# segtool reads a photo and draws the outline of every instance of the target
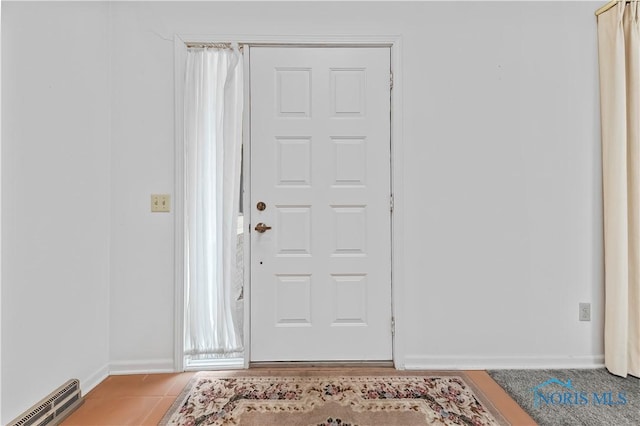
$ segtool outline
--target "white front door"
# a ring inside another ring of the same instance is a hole
[[[392,360],[390,161],[390,47],[252,47],[250,51],[251,151],[251,361]]]

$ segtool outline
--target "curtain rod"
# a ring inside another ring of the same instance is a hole
[[[595,15],[598,16],[603,13],[614,7],[619,1],[617,0],[613,0],[601,7],[595,11]],[[628,4],[634,1],[639,1],[637,0],[629,0],[624,3]]]
[[[186,47],[189,48],[212,48],[227,49],[231,49],[232,47],[232,43],[207,43],[202,42],[198,43],[185,43]],[[242,44],[238,44],[238,48],[240,51],[243,47]]]
[[[361,47],[391,47],[394,43],[370,43],[362,44],[355,42],[343,42],[339,43],[323,42],[294,43],[288,42],[283,43],[273,42],[244,42],[240,41],[236,43],[241,51],[245,45],[255,47]],[[188,48],[232,48],[232,43],[228,42],[185,42],[185,46]]]

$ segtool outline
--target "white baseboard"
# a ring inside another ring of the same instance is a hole
[[[137,360],[133,361],[112,361],[109,366],[109,371],[111,375],[140,374],[167,373],[175,372],[174,361],[171,357],[166,359]]]
[[[109,365],[105,364],[104,366],[100,368],[90,376],[84,379],[80,379],[80,386],[83,397],[85,395],[99,384],[109,376]]]
[[[141,374],[164,373],[170,373],[175,372],[173,359],[157,359],[155,360],[131,361],[118,361],[107,364],[100,368],[88,377],[84,378],[79,378],[82,395],[86,395],[89,392],[110,375]]]
[[[402,365],[403,369],[410,370],[473,370],[504,369],[591,369],[604,367],[604,355],[568,356],[472,356],[451,355],[453,356],[406,356]]]

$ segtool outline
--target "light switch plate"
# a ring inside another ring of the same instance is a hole
[[[170,194],[151,194],[151,212],[170,212],[171,205],[170,204]]]

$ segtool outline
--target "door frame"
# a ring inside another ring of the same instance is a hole
[[[392,356],[395,369],[405,369],[405,344],[403,308],[404,280],[404,251],[402,243],[404,239],[404,176],[402,171],[404,163],[402,100],[403,96],[402,77],[402,37],[397,35],[370,35],[348,36],[324,35],[317,36],[229,35],[197,35],[175,34],[174,39],[175,119],[174,214],[174,371],[179,372],[184,371],[184,315],[185,265],[184,176],[183,104],[184,94],[184,78],[187,44],[194,43],[237,43],[245,47],[243,52],[245,89],[249,87],[250,67],[250,46],[305,47],[389,47],[391,53],[390,64],[393,77],[391,96],[391,106],[390,123],[391,127],[390,156],[392,208],[391,221],[391,309],[394,327],[392,339]],[[250,194],[250,151],[251,147],[250,122],[250,90],[244,92],[243,149],[244,172],[243,179],[243,201],[245,206],[249,206]],[[250,296],[250,239],[249,243],[244,246],[244,347],[244,368],[248,368],[250,360]],[[244,230],[248,237],[252,209],[245,209]],[[236,364],[228,368],[238,368]]]

